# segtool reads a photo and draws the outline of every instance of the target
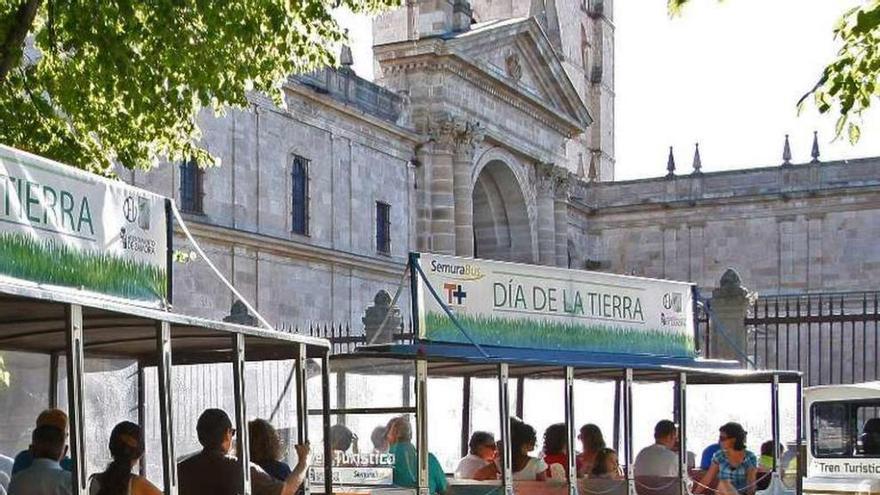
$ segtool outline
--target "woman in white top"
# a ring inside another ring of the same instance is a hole
[[[516,419],[511,419],[511,445],[513,480],[526,481],[544,481],[546,477],[547,465],[542,459],[530,456],[529,453],[534,450],[537,440],[535,429],[529,425]]]
[[[141,428],[132,422],[125,421],[116,425],[112,431],[109,442],[109,449],[113,459],[104,472],[94,475],[91,480],[89,490],[90,495],[161,495],[160,491],[144,477],[131,473],[132,469],[144,453],[144,443]]]
[[[472,433],[469,443],[469,454],[465,457],[461,459],[455,472],[455,479],[486,480],[493,480],[497,478],[498,470],[494,461],[496,457],[497,449],[494,437],[491,433],[480,431]]]

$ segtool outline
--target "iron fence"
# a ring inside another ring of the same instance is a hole
[[[880,313],[878,309],[879,291],[795,295],[762,296],[753,303],[745,320],[748,331],[748,354],[758,368],[799,370],[804,373],[804,385],[838,384],[877,380],[880,357]]]
[[[358,347],[367,344],[367,337],[363,332],[363,328],[357,329],[359,333],[353,334],[351,324],[331,323],[329,324],[314,324],[301,328],[285,328],[281,330],[322,338],[325,338],[331,342],[331,354],[341,354],[353,352]],[[411,325],[405,325],[392,335],[393,342],[398,343],[412,343],[415,337]]]

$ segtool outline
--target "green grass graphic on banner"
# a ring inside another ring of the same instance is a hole
[[[455,315],[458,321],[479,345],[502,345],[529,348],[634,354],[638,353],[688,357],[696,356],[693,336],[669,331],[614,327],[602,325],[581,325],[543,320],[514,319],[492,316]],[[469,343],[467,339],[446,315],[429,312],[425,316],[426,335],[429,340],[446,342]]]
[[[149,301],[163,300],[166,296],[167,278],[166,271],[146,264],[122,259],[114,256],[79,250],[54,241],[41,241],[21,233],[1,233],[0,238],[0,274],[35,282],[83,289],[119,297]]]

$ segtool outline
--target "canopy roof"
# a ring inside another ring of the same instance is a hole
[[[477,347],[470,345],[417,341],[410,344],[389,344],[361,346],[352,353],[332,356],[333,370],[368,374],[376,367],[378,373],[388,374],[387,361],[377,368],[374,364],[376,359],[401,361],[401,370],[409,366],[405,361],[423,359],[428,361],[430,376],[493,376],[497,374],[497,365],[503,363],[510,365],[510,375],[514,377],[543,378],[562,378],[566,366],[575,367],[575,378],[600,380],[621,378],[624,369],[633,369],[635,380],[663,381],[676,379],[680,373],[686,373],[688,383],[701,384],[745,383],[771,383],[774,375],[779,377],[780,383],[798,383],[801,372],[769,370],[754,371],[741,369],[739,362],[729,361],[647,355],[599,353],[559,350],[543,350],[488,346],[481,346],[485,356]]]
[[[0,349],[6,350],[49,354],[64,353],[66,349],[66,305],[75,304],[83,306],[83,332],[86,357],[120,358],[137,360],[149,365],[155,362],[157,355],[157,322],[166,321],[171,326],[173,364],[190,364],[216,362],[232,362],[233,335],[244,334],[246,359],[250,361],[288,359],[294,359],[299,345],[306,344],[308,357],[321,357],[329,351],[328,340],[289,333],[202,319],[85,295],[75,290],[46,288],[12,283],[0,278]]]

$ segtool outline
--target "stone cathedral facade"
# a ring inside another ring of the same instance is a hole
[[[875,248],[880,226],[880,162],[784,164],[744,171],[712,173],[698,169],[640,181],[614,182],[614,30],[611,0],[407,0],[401,8],[374,20],[375,83],[354,75],[349,54],[343,49],[342,67],[288,78],[285,109],[256,94],[247,109],[202,116],[203,144],[223,162],[220,167],[203,170],[192,164],[168,164],[150,173],[122,172],[125,180],[176,199],[193,234],[220,270],[271,321],[286,329],[315,323],[351,323],[355,330],[379,289],[393,293],[407,280],[402,277],[408,252],[421,251],[694,281],[710,289],[728,266],[740,270],[747,286],[766,293],[869,288],[880,273],[880,249]],[[177,311],[214,318],[227,316],[234,298],[201,261],[175,266],[174,304]],[[408,290],[404,288],[399,305],[408,312]],[[179,231],[175,247],[187,249]]]

